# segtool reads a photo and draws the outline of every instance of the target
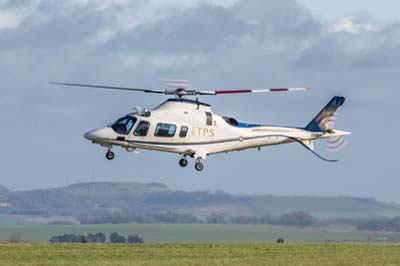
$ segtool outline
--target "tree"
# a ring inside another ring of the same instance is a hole
[[[113,243],[126,243],[126,238],[124,236],[117,234],[119,233],[113,232],[115,233],[110,234],[109,239],[110,237],[110,242]]]
[[[266,215],[262,216],[259,220],[259,223],[262,224],[274,224],[275,220],[274,222],[273,216],[272,218],[270,215]]]
[[[97,237],[96,236],[92,234],[88,234],[86,237],[86,242],[89,243],[97,243],[98,241]]]
[[[55,236],[51,237],[52,238],[48,241],[51,243],[60,243],[59,238],[59,236]]]
[[[54,236],[48,241],[51,243],[85,243],[87,242],[87,238],[83,235],[67,234],[63,234],[65,235]]]
[[[106,239],[106,237],[104,233],[100,232],[98,233],[96,233],[95,236],[97,240],[98,243],[105,243]]]
[[[280,219],[279,220],[279,224],[283,225],[296,226],[313,226],[318,224],[318,219],[314,218],[314,217],[307,213],[302,211],[297,211],[299,212],[294,212],[287,214],[282,215]]]
[[[143,243],[143,238],[139,237],[141,236],[130,234],[128,237],[127,242],[130,244],[139,244]]]
[[[220,224],[227,223],[227,219],[226,215],[219,213],[212,213],[210,217],[209,215],[206,219],[207,224]]]

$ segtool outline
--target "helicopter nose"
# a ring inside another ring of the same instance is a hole
[[[84,134],[84,137],[89,140],[94,141],[99,140],[103,140],[109,138],[109,132],[107,128],[102,128],[104,129],[98,129],[90,131]]]

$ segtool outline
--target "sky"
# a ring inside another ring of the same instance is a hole
[[[396,1],[336,1],[332,3],[310,0],[235,0],[216,1],[94,0],[45,1],[41,0],[0,0],[0,110],[2,149],[0,156],[0,185],[19,190],[63,186],[70,183],[100,181],[162,182],[174,189],[197,190],[222,190],[233,193],[291,195],[309,195],[374,197],[380,200],[400,202],[397,151],[400,147],[396,135],[400,127],[396,118],[399,113],[400,19],[395,12],[400,6]],[[152,108],[165,100],[165,96],[51,86],[48,81],[61,81],[152,88],[161,86],[158,80],[164,78],[189,79],[194,87],[201,89],[228,89],[311,86],[315,90],[304,93],[215,97],[205,97],[200,100],[212,103],[214,112],[235,117],[242,121],[295,126],[305,126],[333,95],[344,95],[348,100],[340,110],[337,128],[352,132],[345,149],[336,154],[324,154],[324,142],[317,143],[316,149],[328,157],[340,159],[339,163],[331,164],[321,161],[296,144],[218,155],[207,158],[204,172],[198,174],[192,166],[182,169],[178,166],[179,155],[142,151],[137,155],[115,148],[116,160],[109,163],[105,158],[105,149],[91,144],[82,137],[86,131],[104,126],[138,106]]]

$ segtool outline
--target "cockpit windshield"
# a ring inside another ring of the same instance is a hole
[[[134,126],[137,120],[135,117],[128,116],[124,116],[126,117],[121,118],[111,125],[111,128],[117,133],[121,134],[128,135]]]

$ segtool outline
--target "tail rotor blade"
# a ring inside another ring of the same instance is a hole
[[[347,141],[345,137],[343,136],[336,136],[338,137],[333,137],[328,139],[326,143],[326,151],[330,153],[335,153],[339,152],[345,148],[347,144]]]

